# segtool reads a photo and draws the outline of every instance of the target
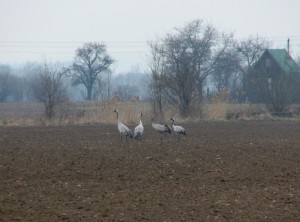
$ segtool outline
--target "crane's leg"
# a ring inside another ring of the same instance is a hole
[[[167,135],[168,134],[164,133],[164,139],[166,139]],[[170,141],[171,140],[166,141],[169,143]]]
[[[138,137],[138,141],[140,142],[138,142],[140,147],[141,147],[141,135],[139,133]]]

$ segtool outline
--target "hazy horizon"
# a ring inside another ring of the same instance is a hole
[[[126,73],[137,67],[142,71],[146,68],[147,41],[163,36],[175,27],[181,27],[193,19],[200,19],[213,25],[220,31],[233,32],[237,40],[251,36],[262,36],[274,43],[273,48],[285,48],[289,37],[292,56],[299,56],[300,48],[300,31],[298,25],[300,18],[299,8],[300,2],[295,0],[279,1],[264,0],[243,1],[233,0],[226,1],[212,0],[205,0],[201,1],[191,0],[182,1],[178,0],[150,1],[129,0],[125,1],[67,0],[63,1],[33,0],[20,1],[16,0],[0,0],[0,64],[20,64],[30,61],[38,61],[44,58],[65,62],[71,62],[75,54],[75,50],[86,42],[102,42],[106,44],[109,54],[118,61],[113,68],[116,73]]]

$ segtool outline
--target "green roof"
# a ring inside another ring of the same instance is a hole
[[[300,72],[300,68],[297,64],[291,57],[285,49],[267,49],[267,52],[271,55],[281,68],[281,69],[287,73],[298,72]]]

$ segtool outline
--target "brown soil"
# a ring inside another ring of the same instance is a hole
[[[282,121],[254,122],[201,122],[197,124],[181,124],[186,128],[188,137],[182,139],[178,145],[175,134],[168,135],[162,147],[159,141],[160,135],[147,125],[145,129],[145,134],[141,143],[131,140],[122,144],[118,135],[116,126],[78,126],[56,127],[0,127],[0,221],[148,221],[296,221],[300,221],[300,122]]]

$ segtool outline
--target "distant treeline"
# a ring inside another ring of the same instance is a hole
[[[105,100],[115,98],[123,101],[132,99],[147,100],[149,97],[146,89],[147,87],[148,75],[138,71],[136,72],[131,72],[108,75],[107,74],[103,75],[101,79],[94,87],[94,92],[92,96],[92,100]],[[33,95],[31,82],[33,82],[37,73],[36,68],[39,64],[29,63],[21,67],[15,67],[8,65],[0,65],[0,102],[11,102],[38,101]],[[69,78],[66,77],[62,80],[67,87],[68,94],[73,101],[81,101],[86,100],[86,93],[85,88],[79,85],[74,86]]]

